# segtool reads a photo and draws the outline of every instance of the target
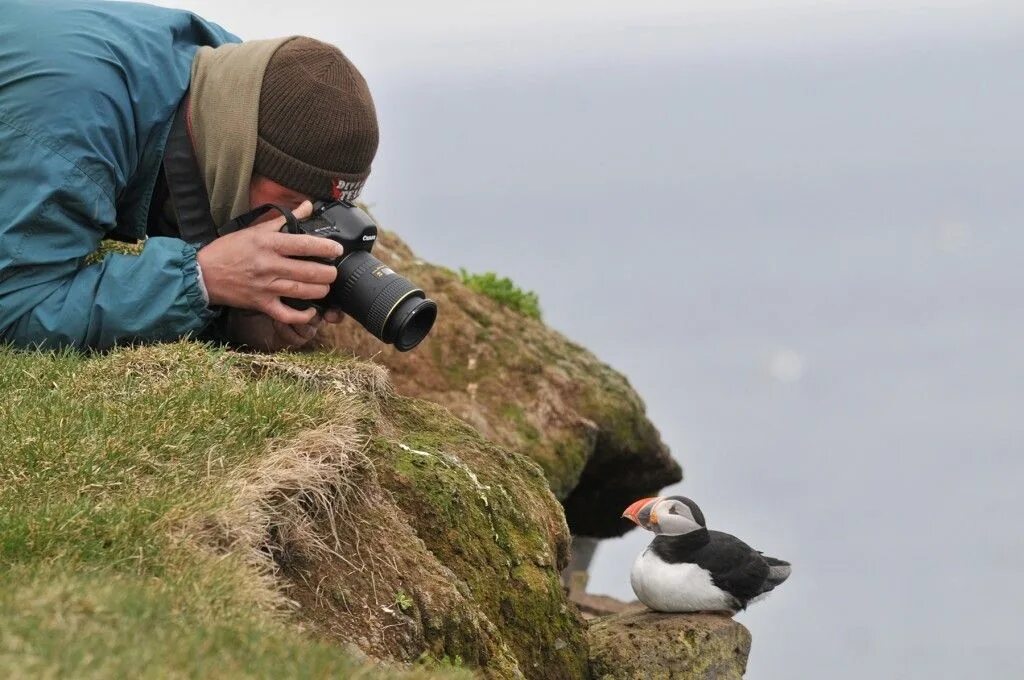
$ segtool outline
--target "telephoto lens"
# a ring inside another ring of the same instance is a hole
[[[324,301],[327,307],[338,308],[357,320],[374,336],[386,343],[393,344],[399,351],[408,351],[418,345],[430,331],[437,316],[437,304],[425,296],[424,292],[368,252],[360,250],[345,255],[338,264],[338,276]]]

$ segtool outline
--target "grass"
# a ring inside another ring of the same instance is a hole
[[[363,666],[338,647],[320,642],[301,632],[280,609],[267,605],[266,583],[244,558],[228,550],[216,552],[189,540],[184,528],[191,519],[224,509],[241,470],[257,469],[271,442],[331,423],[340,406],[326,393],[269,371],[256,378],[239,369],[232,354],[186,342],[90,356],[72,353],[29,353],[0,348],[0,569],[0,677],[432,677],[426,670],[406,674]]]
[[[462,282],[475,292],[485,295],[502,305],[512,309],[526,316],[539,320],[542,318],[537,294],[531,291],[524,291],[518,287],[508,278],[500,277],[492,271],[479,274],[472,274],[461,268],[460,272]]]
[[[87,570],[77,575],[64,568],[52,565],[38,569],[21,567],[6,573],[0,582],[0,674],[7,678],[69,677],[82,678],[161,677],[372,677],[371,672],[346,657],[338,648],[306,639],[281,623],[229,601],[230,579],[227,574],[208,575],[207,584],[197,577],[179,581],[128,573],[114,567]]]

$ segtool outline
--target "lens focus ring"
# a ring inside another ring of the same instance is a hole
[[[342,299],[348,299],[352,294],[352,292],[364,274],[376,265],[380,264],[380,261],[375,258],[369,256],[364,258],[357,268],[348,276],[341,293]]]
[[[373,333],[386,341],[392,340],[384,338],[384,331],[388,318],[398,303],[411,292],[418,290],[402,277],[396,276],[394,280],[381,291],[373,302],[367,316],[367,328]]]

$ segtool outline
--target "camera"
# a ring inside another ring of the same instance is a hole
[[[354,319],[381,341],[392,344],[400,351],[408,351],[418,345],[431,330],[437,315],[437,305],[420,289],[370,254],[378,235],[377,227],[366,212],[347,201],[315,202],[311,217],[300,220],[288,219],[285,228],[289,233],[302,234],[331,239],[343,245],[345,252],[339,260],[305,258],[336,266],[338,275],[324,299],[314,301],[283,298],[284,302],[297,309],[315,307],[321,312],[329,308],[339,309]]]

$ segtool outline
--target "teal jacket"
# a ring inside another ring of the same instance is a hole
[[[124,343],[172,340],[202,330],[212,318],[198,283],[195,248],[181,240],[164,237],[147,238],[140,256],[111,255],[96,264],[85,263],[104,238],[145,239],[148,214],[174,112],[188,89],[193,55],[199,46],[238,42],[235,36],[191,13],[132,3],[78,0],[0,0],[0,341],[22,346],[105,348]]]

